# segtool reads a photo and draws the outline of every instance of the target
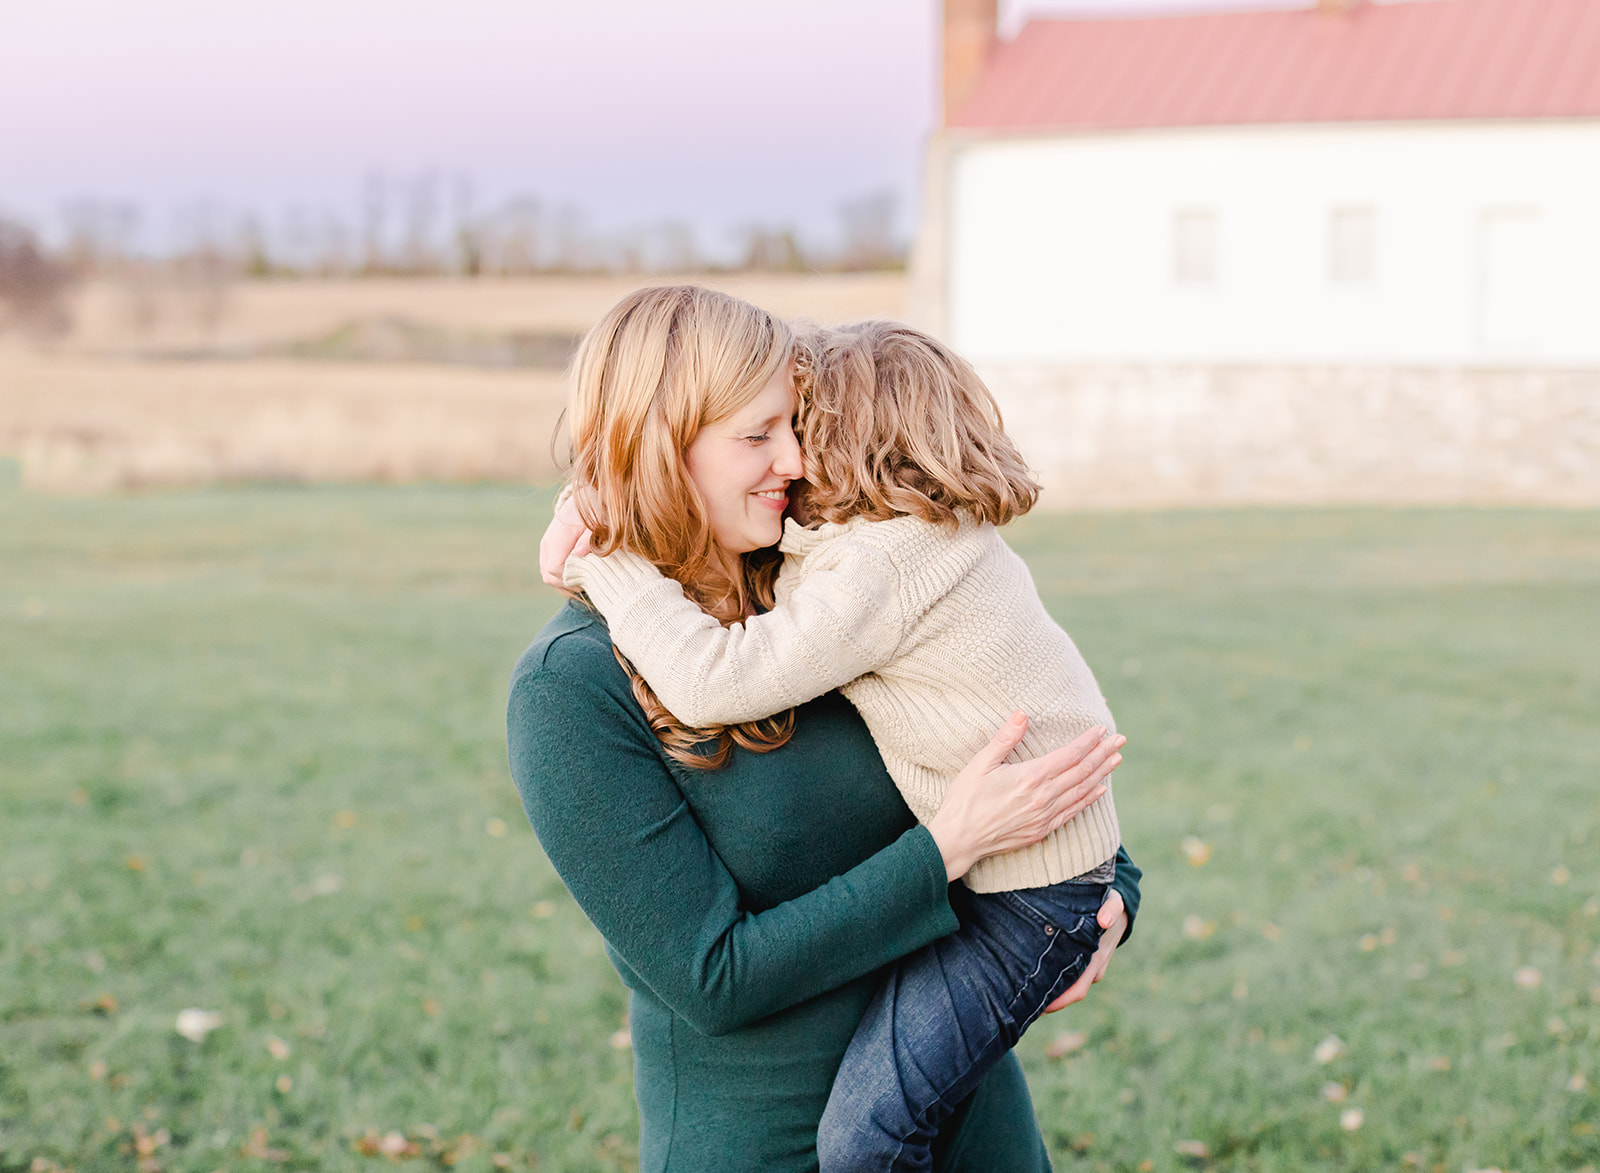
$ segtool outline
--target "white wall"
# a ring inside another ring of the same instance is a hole
[[[1600,121],[1559,123],[1433,124],[1204,129],[950,143],[947,336],[977,363],[1342,363],[1399,365],[1600,366]],[[1371,209],[1376,232],[1373,279],[1340,286],[1329,277],[1330,219],[1336,209]],[[1192,260],[1197,212],[1215,214],[1218,250],[1215,282],[1183,285],[1174,274],[1175,224],[1185,213]]]

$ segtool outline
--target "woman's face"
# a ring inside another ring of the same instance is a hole
[[[748,404],[721,420],[706,425],[690,444],[684,456],[689,476],[707,504],[714,540],[731,553],[743,553],[773,545],[781,539],[789,482],[802,476],[800,448],[792,426],[797,404],[791,367],[786,363]]]

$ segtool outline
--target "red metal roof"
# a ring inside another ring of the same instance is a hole
[[[962,130],[1037,131],[1360,121],[1600,117],[1600,0],[1416,0],[1406,3],[1357,3],[1349,12],[1276,11],[1110,19],[1031,20],[1012,41],[998,43],[970,100],[958,110],[949,125]]]

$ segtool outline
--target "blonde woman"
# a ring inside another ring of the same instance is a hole
[[[993,726],[1021,705],[1034,719],[1018,755],[1037,757],[1084,734],[1112,729],[1112,718],[1093,675],[1070,638],[1047,615],[1024,565],[996,529],[1033,506],[1039,489],[1001,424],[994,400],[972,367],[929,335],[894,322],[876,321],[819,333],[802,351],[801,410],[808,527],[789,520],[773,608],[726,628],[705,614],[647,560],[625,553],[573,559],[565,574],[607,618],[616,645],[678,719],[700,725],[760,718],[837,688],[858,708],[910,810],[926,823],[936,819],[953,779]],[[962,929],[896,965],[868,1010],[843,1061],[818,1138],[822,1173],[927,1170],[939,1125],[1046,1007],[1082,974],[1101,943],[1097,917],[1114,874],[1121,833],[1108,791],[1039,843],[973,863],[956,901]]]
[[[599,614],[575,599],[542,631],[515,668],[507,714],[512,775],[549,859],[601,934],[630,994],[642,1171],[815,1170],[817,1129],[840,1061],[887,964],[957,930],[950,886],[974,861],[1040,841],[1098,797],[1115,761],[1115,741],[1090,735],[1027,763],[1002,764],[1025,733],[1025,722],[1007,722],[957,775],[934,819],[919,825],[901,800],[856,710],[832,691],[779,715],[698,731],[682,726],[616,652]],[[630,294],[589,333],[575,361],[570,407],[574,481],[584,492],[598,552],[626,550],[647,560],[721,624],[771,607],[787,489],[800,475],[789,330],[768,314],[735,299],[688,286]],[[1008,1054],[946,1121],[933,1154],[936,1169],[1044,1171],[1049,1166],[1020,1069]],[[1137,897],[1137,869],[1120,856],[1105,937],[1120,937]],[[1109,944],[1069,996],[1080,996],[1109,959]]]

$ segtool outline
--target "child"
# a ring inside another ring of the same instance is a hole
[[[1046,614],[1027,570],[995,529],[1032,506],[1039,490],[1002,427],[994,400],[970,366],[928,335],[895,323],[869,322],[810,338],[795,360],[810,528],[787,521],[774,609],[724,628],[644,559],[624,552],[568,559],[565,578],[606,617],[614,643],[678,720],[694,728],[756,720],[839,688],[860,712],[909,808],[924,823],[938,811],[948,784],[1009,715],[1021,708],[1031,719],[1018,756],[1038,757],[1098,725],[1115,728],[1098,686],[1072,641]],[[1046,1006],[1078,978],[1100,943],[1097,920],[1121,839],[1109,791],[1037,845],[979,861],[951,893],[962,929],[899,962],[867,1011],[841,1066],[818,1134],[823,1171],[929,1168],[936,1129]]]

